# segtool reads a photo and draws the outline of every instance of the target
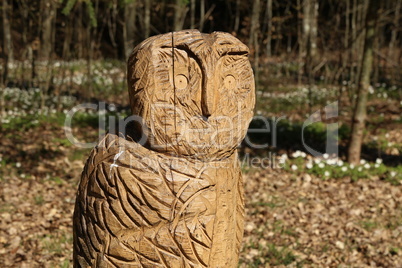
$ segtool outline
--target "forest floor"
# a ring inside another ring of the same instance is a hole
[[[246,211],[245,234],[240,259],[240,267],[261,267],[278,266],[301,267],[340,267],[344,266],[363,267],[402,267],[402,184],[382,179],[378,174],[364,179],[353,180],[347,176],[336,179],[311,174],[307,172],[276,168],[244,168],[244,178],[246,194]],[[34,128],[21,131],[2,131],[0,134],[1,164],[0,221],[0,267],[71,267],[72,259],[72,217],[75,193],[82,168],[90,149],[77,149],[66,141],[63,128],[49,122],[43,122]],[[86,126],[81,133],[91,133],[95,136],[97,130]],[[402,127],[397,131],[402,135]]]
[[[272,155],[266,150],[241,149],[240,159],[243,164],[243,174],[245,189],[246,213],[245,230],[239,267],[402,267],[402,102],[401,91],[379,85],[371,95],[368,109],[369,115],[365,137],[362,164],[355,167],[345,162],[345,143],[350,122],[350,105],[343,100],[338,119],[342,124],[339,129],[340,156],[334,159],[327,156],[315,157],[305,152],[295,137],[300,135],[300,124],[295,122],[305,120],[306,98],[311,92],[303,88],[257,91],[257,101],[256,114],[268,118],[286,113],[288,120],[279,126],[278,146]],[[46,115],[39,116],[37,112],[40,95],[38,91],[14,90],[8,92],[5,97],[9,104],[7,116],[1,118],[0,139],[0,267],[72,267],[72,215],[79,178],[90,150],[77,148],[66,138],[65,115],[77,102],[70,102],[69,98],[63,99],[63,106],[56,111],[51,99],[47,99]],[[80,140],[95,141],[98,137],[97,115],[84,112],[78,114],[72,131]],[[337,98],[337,89],[316,88],[313,95],[320,108]],[[320,124],[306,131],[307,138],[324,143],[326,130]],[[116,90],[111,95],[120,97],[107,100],[116,104],[118,109],[127,106],[127,98]],[[259,163],[259,167],[249,165],[253,159],[275,161],[282,166]]]
[[[260,267],[272,265],[331,267],[341,265],[359,267],[402,267],[402,187],[394,185],[377,177],[353,181],[349,178],[324,180],[308,174],[296,175],[280,169],[267,169],[256,171],[251,171],[244,175],[246,194],[246,212],[245,235],[240,259],[241,267]],[[81,159],[72,161],[63,154],[69,154],[68,149],[59,144],[54,144],[61,152],[59,156],[41,160],[35,167],[25,162],[18,164],[2,181],[2,189],[0,199],[0,261],[1,267],[70,267],[72,259],[72,216],[75,192],[85,156]],[[39,176],[50,171],[61,176]],[[23,174],[30,172],[38,175],[27,176]],[[47,138],[59,136],[53,132]],[[6,137],[1,137],[4,144]]]

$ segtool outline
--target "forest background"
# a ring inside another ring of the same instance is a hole
[[[224,31],[232,34],[248,45],[256,82],[256,117],[251,123],[248,138],[255,144],[266,145],[258,149],[243,144],[239,149],[245,177],[247,212],[245,238],[240,260],[241,267],[284,266],[332,266],[337,265],[398,267],[402,266],[402,93],[402,0],[216,0],[2,0],[0,4],[0,121],[0,267],[70,267],[72,262],[71,218],[76,188],[89,148],[77,148],[65,135],[72,132],[80,141],[93,142],[107,130],[100,127],[99,114],[120,119],[130,114],[126,78],[126,59],[134,47],[149,36],[194,27],[202,32]],[[65,127],[66,118],[73,108],[82,103],[96,103],[100,110],[80,110],[75,113],[71,126]],[[325,153],[326,141],[336,139],[337,152],[333,155]],[[329,119],[327,107],[336,107],[336,116]],[[314,118],[314,122],[305,127],[306,120]]]

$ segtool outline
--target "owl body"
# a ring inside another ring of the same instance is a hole
[[[241,174],[236,152],[236,148],[244,137],[251,118],[254,105],[254,88],[253,75],[247,56],[247,47],[231,35],[223,33],[202,34],[197,31],[182,31],[149,38],[135,48],[128,62],[128,83],[134,126],[130,129],[135,137],[135,142],[109,133],[94,149],[86,163],[78,190],[74,215],[74,267],[236,267],[243,233],[244,204]]]
[[[244,211],[240,170],[235,157],[216,162],[206,162],[177,158],[150,151],[136,143],[129,142],[114,135],[108,135],[93,151],[87,162],[79,188],[74,218],[75,236],[75,267],[232,267],[236,266],[239,247],[242,236]],[[214,241],[220,241],[220,247],[214,246]]]

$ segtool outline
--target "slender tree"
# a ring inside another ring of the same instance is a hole
[[[2,81],[5,86],[7,84],[8,74],[8,64],[13,62],[14,58],[13,53],[12,40],[11,33],[11,29],[8,11],[9,10],[8,1],[9,0],[3,0],[2,14],[3,30],[3,45],[4,61],[3,60],[4,65],[3,68]]]
[[[57,3],[53,0],[41,0],[41,17],[42,15],[41,22],[41,31],[40,48],[39,55],[40,59],[44,60],[48,60],[50,58],[50,54],[54,45],[52,38],[54,30],[53,27],[56,16],[57,10]]]
[[[259,24],[260,10],[260,0],[254,0],[253,3],[253,5],[251,17],[251,23],[250,28],[249,43],[248,41],[249,46],[253,46],[253,44],[255,48],[258,44],[255,43],[255,41],[258,41]]]
[[[200,21],[199,30],[202,31],[203,31],[204,24],[205,20],[205,0],[200,0]]]
[[[373,47],[374,43],[378,9],[379,5],[379,1],[375,0],[369,0],[367,14],[365,24],[366,29],[364,46],[361,64],[361,71],[359,76],[358,93],[356,103],[354,109],[352,121],[352,131],[348,151],[348,161],[353,164],[358,164],[361,156],[361,148],[363,139],[363,135],[367,113],[367,102],[368,92],[370,85],[370,77],[372,69],[373,59]]]
[[[396,68],[392,65],[394,65],[394,59],[397,53],[397,50],[395,49],[397,41],[397,37],[398,33],[400,30],[400,15],[402,3],[402,0],[396,0],[395,13],[393,21],[393,26],[391,34],[391,39],[389,43],[388,54],[388,61],[391,61],[391,66],[393,66],[392,77],[392,79],[395,83],[396,72]]]
[[[272,41],[272,26],[273,28],[272,21],[272,15],[273,17],[272,6],[273,0],[267,0],[266,3],[266,29],[267,33],[266,54],[267,57],[270,57],[272,53],[271,43]]]
[[[196,0],[190,0],[190,6],[191,4],[190,13],[190,27],[191,29],[195,28],[195,12],[196,4]]]
[[[137,16],[136,7],[136,0],[130,0],[125,2],[124,9],[124,19],[123,30],[125,53],[126,57],[128,57],[132,50],[134,46],[135,41],[136,23],[136,14]]]
[[[188,10],[187,6],[187,2],[183,0],[176,0],[175,6],[174,21],[174,31],[179,31],[183,29],[184,21]]]
[[[151,7],[152,3],[150,2],[153,0],[143,0],[145,1],[144,10],[144,37],[147,38],[150,36],[151,18]]]

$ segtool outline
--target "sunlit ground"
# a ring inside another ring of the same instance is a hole
[[[402,115],[401,89],[391,85],[379,84],[370,89],[368,112],[369,116],[364,141],[361,165],[348,165],[345,154],[350,128],[350,120],[353,84],[345,80],[342,86],[283,86],[275,88],[258,87],[257,92],[256,118],[251,125],[252,129],[264,128],[260,118],[267,118],[276,125],[275,140],[272,131],[264,133],[250,132],[249,139],[256,144],[268,144],[266,148],[257,150],[251,146],[243,146],[239,149],[245,183],[247,210],[243,247],[240,258],[240,267],[288,266],[292,267],[365,266],[402,267],[402,261]],[[0,261],[1,267],[72,267],[72,213],[76,189],[83,166],[90,149],[76,148],[66,136],[65,120],[72,108],[80,104],[106,102],[103,116],[125,117],[129,114],[128,100],[123,65],[110,62],[96,62],[93,68],[92,80],[88,81],[82,64],[55,62],[54,90],[45,93],[38,88],[23,88],[17,84],[1,92],[3,101],[0,132]],[[92,142],[98,139],[98,111],[91,109],[81,109],[74,115],[70,129],[78,140]],[[338,116],[330,122],[317,122],[303,129],[306,119],[316,111],[323,115],[324,108],[337,100],[339,104]],[[327,138],[327,125],[336,122],[338,154],[313,155],[306,147],[323,152]],[[15,66],[11,74],[19,75],[19,67]],[[301,137],[303,131],[304,143]]]

